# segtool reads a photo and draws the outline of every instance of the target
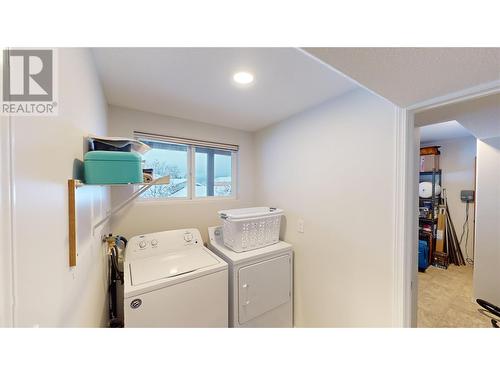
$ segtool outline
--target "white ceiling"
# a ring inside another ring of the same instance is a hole
[[[358,86],[329,67],[296,48],[94,48],[93,53],[108,103],[129,108],[252,131],[279,121],[353,89]],[[248,87],[238,87],[232,80],[233,73],[243,70],[255,74],[255,81]]]
[[[441,106],[417,113],[415,116],[415,125],[418,126],[453,120],[457,121],[479,139],[485,139],[495,137],[500,137],[500,94],[494,94],[466,101]]]
[[[420,141],[422,144],[426,143],[443,141],[452,139],[468,137],[472,137],[473,135],[459,123],[456,121],[449,121],[440,123],[424,126],[420,128]]]
[[[488,82],[500,80],[500,48],[305,48],[305,50],[352,78],[361,84],[398,105],[404,107]]]

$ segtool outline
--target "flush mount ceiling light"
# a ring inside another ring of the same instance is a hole
[[[233,80],[237,83],[241,85],[247,85],[253,82],[254,80],[254,75],[248,72],[242,71],[240,72],[238,72],[233,75]]]

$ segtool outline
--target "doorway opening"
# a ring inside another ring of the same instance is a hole
[[[454,120],[420,127],[420,151],[418,201],[419,205],[418,302],[417,327],[431,328],[444,327],[488,327],[490,322],[477,312],[477,306],[474,300],[473,289],[475,211],[476,169],[476,137],[458,122]]]
[[[468,327],[483,326],[483,323],[475,323],[476,318],[482,320],[486,326],[491,326],[490,319],[479,311],[479,305],[474,304],[477,298],[485,299],[494,304],[500,304],[500,291],[497,286],[500,281],[498,270],[500,266],[500,245],[497,234],[488,228],[500,226],[500,165],[500,81],[472,88],[466,92],[460,92],[431,100],[408,108],[402,112],[405,136],[403,159],[405,164],[400,170],[402,174],[400,178],[405,190],[400,199],[404,221],[404,238],[399,241],[400,251],[396,254],[402,258],[396,263],[402,268],[397,268],[402,274],[400,286],[402,325],[408,327],[427,326],[425,322],[418,323],[417,314],[418,310],[419,280],[423,285],[422,274],[418,272],[418,260],[421,228],[433,233],[437,241],[438,228],[434,229],[432,225],[423,226],[421,216],[431,220],[447,209],[439,211],[450,196],[450,188],[445,186],[451,182],[441,171],[442,183],[446,190],[436,200],[437,211],[433,211],[434,207],[421,205],[418,189],[421,177],[420,132],[424,126],[456,121],[472,134],[476,139],[477,160],[474,175],[475,186],[470,189],[460,189],[460,194],[453,193],[453,200],[460,199],[462,209],[451,206],[452,202],[448,201],[450,224],[445,220],[442,224],[455,227],[455,238],[448,238],[455,243],[455,256],[462,255],[462,270],[473,271],[472,295],[469,299],[474,309],[461,323],[455,323],[445,317],[454,315],[449,309],[439,314],[440,324],[427,322],[433,326]],[[452,258],[448,253],[448,259],[436,259],[431,254],[428,259],[429,264],[443,265]],[[459,224],[454,223],[451,217],[461,213],[464,220]],[[468,209],[469,215],[462,240],[460,242]],[[429,154],[444,152],[444,148],[440,147]],[[431,179],[430,191],[435,193]],[[474,197],[466,195],[473,193],[469,190],[475,190]],[[434,172],[435,183],[440,180]],[[436,146],[425,144],[424,138],[421,146]],[[465,191],[462,203],[461,190]],[[448,235],[454,236],[450,228]],[[469,231],[467,239],[467,223]],[[453,274],[447,271],[448,276]]]

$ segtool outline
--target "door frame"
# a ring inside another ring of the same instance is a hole
[[[0,327],[14,327],[14,321],[14,260],[13,243],[14,235],[13,217],[14,197],[14,184],[12,162],[13,149],[11,117],[0,116],[0,121]]]
[[[416,113],[443,106],[479,98],[488,95],[500,93],[500,79],[453,93],[427,100],[405,108],[399,108],[396,112],[396,125],[395,200],[394,269],[393,277],[394,281],[393,327],[416,327],[417,303],[418,288],[417,283],[418,223],[418,205],[417,192],[419,164],[419,130],[414,124],[414,118]]]

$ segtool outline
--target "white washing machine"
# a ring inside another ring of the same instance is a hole
[[[293,327],[293,254],[291,245],[282,241],[266,247],[245,252],[236,253],[224,245],[221,227],[209,227],[209,248],[228,263],[229,267],[229,327]]]
[[[126,249],[124,263],[124,327],[228,327],[228,264],[204,246],[198,229],[183,229],[147,234],[130,238]]]

